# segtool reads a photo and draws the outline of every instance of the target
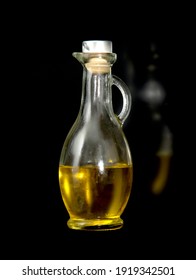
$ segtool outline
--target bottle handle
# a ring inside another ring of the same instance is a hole
[[[121,124],[122,125],[123,125],[129,114],[131,109],[132,101],[131,93],[128,87],[120,78],[115,75],[112,75],[113,80],[112,81],[112,85],[113,85],[117,86],[121,93],[123,98],[123,104],[122,109],[119,115],[117,116]]]

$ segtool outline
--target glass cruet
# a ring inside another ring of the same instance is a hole
[[[62,198],[65,206],[70,217],[67,223],[69,228],[79,230],[112,230],[121,228],[124,225],[121,216],[128,202],[131,192],[133,176],[132,158],[128,142],[122,129],[122,127],[130,112],[131,106],[131,94],[126,84],[119,78],[111,74],[111,68],[118,56],[112,52],[112,41],[83,41],[82,46],[82,52],[74,52],[72,55],[80,62],[83,67],[82,93],[80,109],[77,117],[64,142],[61,152],[59,166],[59,182]],[[114,113],[112,101],[112,86],[114,85],[119,89],[122,95],[123,103],[121,111],[118,115]]]

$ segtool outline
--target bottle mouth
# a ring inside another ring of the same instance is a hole
[[[117,55],[114,53],[91,53],[76,52],[72,53],[73,56],[74,57],[84,66],[90,71],[94,73],[109,73],[112,66],[115,62],[117,58]]]

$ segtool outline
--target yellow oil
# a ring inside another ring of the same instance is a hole
[[[103,167],[90,165],[82,166],[65,166],[63,165],[59,166],[59,179],[61,194],[66,208],[70,216],[70,220],[68,222],[68,227],[75,229],[85,229],[89,230],[92,229],[103,230],[119,228],[124,224],[120,216],[125,208],[131,192],[133,175],[132,165],[120,164],[111,166]]]

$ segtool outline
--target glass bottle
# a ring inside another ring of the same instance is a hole
[[[82,94],[80,109],[76,120],[66,138],[61,151],[59,166],[59,181],[62,198],[70,217],[67,223],[69,228],[79,230],[112,230],[121,228],[124,225],[121,216],[126,206],[131,193],[133,173],[131,152],[127,141],[122,129],[124,123],[130,112],[131,106],[131,95],[129,90],[125,83],[119,78],[111,74],[111,68],[118,56],[112,52],[112,41],[84,41],[82,44],[82,52],[74,52],[72,55],[80,62],[83,67]],[[119,115],[116,115],[113,110],[112,99],[112,86],[116,85],[122,94],[123,102],[122,109]]]

